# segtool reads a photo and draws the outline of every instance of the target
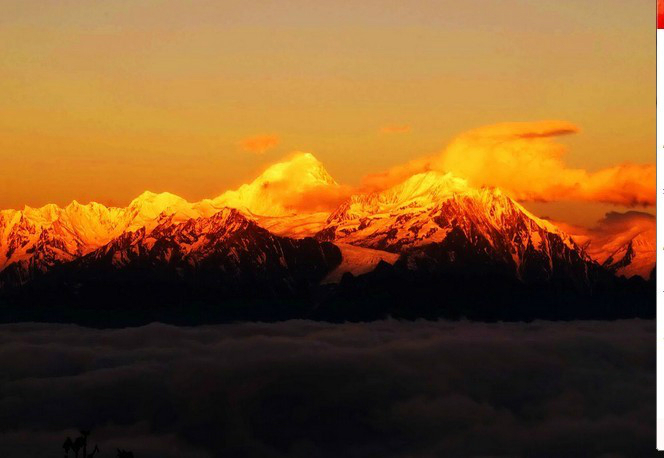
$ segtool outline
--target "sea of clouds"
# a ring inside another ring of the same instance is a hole
[[[68,434],[74,436],[79,428],[92,428],[91,442],[100,444],[99,458],[115,456],[116,447],[133,450],[137,457],[355,457],[530,456],[534,457],[645,456],[655,451],[655,323],[646,321],[487,324],[460,322],[400,322],[391,320],[366,324],[333,324],[298,321],[270,324],[235,324],[187,328],[156,324],[136,328],[101,330],[54,324],[0,325],[0,457],[62,457],[61,443]]]

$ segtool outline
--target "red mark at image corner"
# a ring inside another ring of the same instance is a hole
[[[657,29],[664,29],[664,0],[657,0]]]

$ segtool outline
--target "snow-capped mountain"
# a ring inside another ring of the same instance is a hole
[[[26,207],[22,210],[0,210],[0,271],[8,269],[3,278],[11,278],[13,283],[25,283],[36,273],[44,272],[56,265],[74,260],[85,255],[127,232],[134,232],[144,228],[149,232],[165,218],[176,224],[200,217],[210,217],[226,207],[240,209],[251,219],[265,221],[267,227],[274,227],[274,233],[293,235],[299,238],[311,235],[320,229],[328,214],[295,215],[286,196],[296,196],[339,186],[329,175],[320,162],[310,153],[299,153],[266,169],[257,179],[235,191],[229,191],[214,199],[207,199],[192,203],[176,195],[166,192],[161,193],[145,192],[130,202],[126,208],[108,207],[95,202],[82,205],[75,201],[63,208],[50,204],[40,208]],[[300,227],[300,220],[310,221],[307,225]]]
[[[585,281],[593,261],[570,237],[548,221],[536,217],[497,188],[473,188],[462,178],[434,171],[414,175],[392,188],[379,192],[353,195],[331,212],[318,209],[303,212],[303,199],[321,195],[341,195],[339,186],[315,157],[308,153],[296,153],[286,160],[272,165],[252,182],[214,198],[191,203],[175,194],[144,192],[124,208],[108,207],[94,202],[84,205],[74,202],[63,208],[53,205],[0,212],[0,284],[20,285],[58,265],[73,263],[81,269],[107,262],[109,268],[120,269],[130,266],[168,266],[179,269],[206,264],[209,257],[227,256],[228,260],[216,264],[220,272],[230,272],[241,267],[255,276],[258,268],[270,270],[277,265],[277,252],[299,246],[300,239],[313,236],[320,242],[331,242],[340,248],[343,260],[324,282],[338,282],[346,271],[359,276],[371,271],[381,262],[392,264],[401,259],[413,270],[434,268],[459,269],[476,268],[475,264],[497,265],[521,281],[544,280],[568,276]],[[635,239],[604,263],[606,268],[619,274],[646,272],[646,260],[652,257],[646,240]],[[244,231],[251,236],[232,238],[236,230]],[[295,264],[284,257],[285,269],[294,269]],[[250,259],[265,261],[254,265]],[[312,269],[318,273],[317,259]]]
[[[211,201],[217,207],[230,207],[242,210],[250,214],[268,217],[280,217],[296,215],[296,206],[302,203],[300,199],[306,198],[310,194],[327,192],[339,186],[320,162],[312,154],[299,152],[294,154],[287,160],[272,165],[251,183],[242,185],[236,190],[226,192]]]
[[[320,239],[395,253],[410,253],[415,266],[417,248],[446,242],[447,252],[441,252],[445,262],[454,264],[455,257],[460,258],[458,244],[463,241],[465,251],[471,250],[496,262],[513,268],[519,278],[549,278],[572,263],[580,272],[591,261],[569,236],[557,229],[554,225],[531,214],[519,204],[495,188],[474,189],[466,181],[452,175],[432,171],[412,176],[399,185],[382,192],[353,196],[329,216],[325,228],[316,235]]]
[[[29,280],[34,273],[43,272],[58,264],[74,260],[108,243],[125,232],[156,225],[161,215],[172,215],[175,220],[182,221],[198,215],[197,209],[183,199],[170,193],[157,194],[146,191],[124,208],[110,207],[94,202],[82,205],[75,201],[63,208],[50,204],[40,208],[26,207],[22,210],[5,210],[0,213],[0,270],[10,270],[2,276],[20,284]]]
[[[643,234],[639,234],[621,246],[606,258],[602,264],[606,268],[611,271],[620,276],[631,277],[637,275],[644,278],[648,278],[655,264],[656,258],[656,250],[654,241]]]
[[[76,260],[55,270],[56,277],[60,283],[75,283],[84,288],[101,280],[118,285],[133,284],[138,277],[147,285],[164,280],[172,287],[182,284],[195,284],[199,288],[214,288],[216,293],[278,296],[294,291],[309,283],[316,284],[342,261],[339,249],[332,244],[308,238],[298,240],[277,236],[262,228],[235,209],[225,208],[210,217],[200,217],[178,222],[175,215],[165,216],[151,229],[145,227],[124,233],[107,244]]]
[[[266,169],[255,181],[213,199],[190,202],[174,194],[145,192],[122,208],[74,202],[63,208],[53,205],[0,212],[0,301],[21,304],[55,304],[55,310],[18,307],[58,318],[68,317],[73,303],[94,318],[101,312],[108,318],[124,306],[129,316],[170,305],[205,307],[221,319],[255,319],[317,318],[338,320],[383,318],[387,316],[505,318],[510,319],[651,316],[650,282],[630,282],[612,275],[643,275],[654,253],[645,236],[616,241],[602,267],[554,224],[536,217],[497,188],[474,188],[459,177],[434,171],[413,175],[399,184],[380,192],[355,194],[338,203],[348,190],[339,186],[311,154],[301,153]],[[334,211],[319,209],[314,201],[321,196],[327,203],[338,202]]]
[[[625,213],[609,212],[598,223],[595,227],[588,228],[569,226],[564,223],[556,223],[561,226],[566,227],[566,231],[571,234],[575,241],[596,261],[609,271],[618,276],[629,278],[637,276],[647,280],[651,277],[656,264],[656,221],[654,215],[638,211],[630,211]]]

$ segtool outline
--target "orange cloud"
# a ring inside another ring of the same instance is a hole
[[[240,146],[246,151],[258,154],[263,154],[269,149],[273,148],[279,143],[280,139],[277,135],[259,135],[257,136],[251,137],[244,139],[239,142]]]
[[[310,212],[314,212],[331,211],[335,209],[350,197],[355,191],[352,187],[344,185],[338,185],[334,186],[319,186],[296,195],[290,195],[286,205],[295,211]]]
[[[409,125],[389,125],[391,126],[386,126],[380,129],[381,133],[387,134],[400,133],[407,133],[411,131],[411,126]]]
[[[623,164],[591,172],[584,169],[570,168],[564,162],[565,147],[553,140],[558,136],[578,132],[578,127],[563,121],[540,121],[541,122],[505,123],[488,126],[466,132],[457,137],[441,154],[422,158],[393,168],[385,172],[367,176],[362,183],[366,189],[374,190],[393,185],[415,173],[433,169],[456,174],[476,186],[497,186],[510,193],[514,198],[524,201],[548,201],[571,200],[609,203],[630,206],[649,206],[655,204],[655,164]]]

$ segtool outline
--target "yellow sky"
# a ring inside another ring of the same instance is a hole
[[[623,162],[654,163],[655,115],[654,1],[624,0],[461,1],[320,1],[208,1],[64,0],[56,2],[29,0],[1,0],[0,39],[0,208],[94,200],[123,205],[144,190],[171,191],[191,200],[213,196],[250,179],[263,167],[295,149],[313,152],[339,182],[357,184],[363,176],[441,150],[456,134],[490,123],[547,119],[565,119],[582,128],[580,133],[561,140],[570,148],[565,161],[571,166],[594,170]],[[270,135],[280,139],[276,145],[256,155],[242,146],[243,139]],[[539,213],[602,215],[605,205],[578,212],[577,205],[550,204]]]

